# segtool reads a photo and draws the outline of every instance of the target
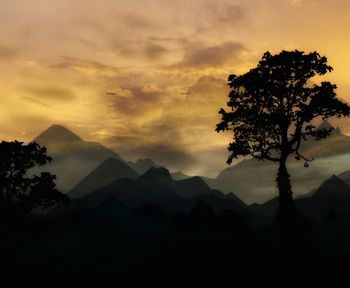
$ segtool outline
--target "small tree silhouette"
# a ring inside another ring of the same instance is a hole
[[[300,153],[302,140],[306,141],[312,138],[318,140],[328,137],[331,133],[331,129],[318,129],[310,123],[315,117],[320,117],[324,120],[330,117],[350,116],[350,107],[336,98],[336,85],[329,82],[321,82],[320,85],[310,83],[311,78],[317,75],[323,75],[334,70],[331,66],[327,65],[327,57],[322,57],[316,52],[307,54],[297,51],[283,51],[279,54],[271,55],[268,51],[264,54],[257,67],[240,76],[230,75],[228,80],[231,90],[229,94],[229,100],[227,104],[231,111],[227,112],[222,108],[219,112],[222,118],[216,129],[216,132],[232,130],[234,135],[233,141],[228,148],[230,155],[226,163],[231,164],[232,160],[240,155],[245,156],[249,155],[259,160],[266,160],[277,162],[279,166],[276,180],[279,191],[279,198],[280,204],[279,217],[289,217],[295,210],[289,174],[287,170],[286,161],[290,155],[294,155],[295,159],[304,161],[304,166],[308,168],[310,160]]]
[[[56,205],[64,204],[68,202],[68,197],[57,190],[54,182],[55,176],[47,172],[43,173],[39,176],[28,177],[28,170],[36,166],[41,166],[52,161],[52,158],[48,156],[45,147],[40,147],[37,143],[33,142],[25,145],[21,142],[16,141],[12,142],[6,142],[4,141],[0,143],[0,203],[2,206],[13,207],[23,212],[28,212],[35,208],[39,207],[43,209],[48,209]]]

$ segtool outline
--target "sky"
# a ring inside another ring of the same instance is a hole
[[[220,120],[218,110],[226,105],[228,89],[226,84],[228,75],[244,73],[255,66],[266,50],[276,54],[282,50],[301,50],[307,52],[317,51],[328,58],[328,62],[335,70],[325,78],[338,85],[337,93],[342,99],[350,101],[350,39],[347,34],[350,29],[350,1],[344,0],[190,0],[30,0],[0,0],[0,139],[29,141],[52,124],[62,124],[86,140],[101,142],[131,160],[149,157],[173,170],[182,170],[187,173],[214,176],[220,169],[225,168],[226,147],[232,135],[218,134],[214,131],[216,123]],[[350,119],[333,123],[340,126],[344,133],[350,134]]]

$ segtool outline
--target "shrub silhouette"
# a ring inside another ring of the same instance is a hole
[[[331,133],[331,129],[318,129],[310,122],[319,116],[324,120],[331,117],[349,116],[350,112],[349,106],[336,98],[335,85],[327,81],[316,84],[311,84],[310,79],[318,75],[323,75],[334,70],[327,63],[327,58],[315,52],[307,54],[296,50],[294,51],[283,51],[276,55],[271,55],[268,51],[264,54],[257,66],[241,76],[229,75],[228,84],[231,88],[227,105],[231,111],[220,110],[221,122],[217,124],[216,131],[233,131],[233,141],[229,145],[228,149],[230,153],[227,163],[230,164],[235,157],[249,155],[259,160],[269,160],[279,164],[276,182],[278,187],[280,207],[278,215],[280,219],[290,219],[295,210],[290,179],[287,169],[286,162],[289,156],[293,155],[296,160],[303,160],[306,168],[311,160],[299,152],[303,140],[307,142],[310,138],[318,140],[328,137]]]
[[[43,173],[39,176],[35,175],[30,177],[28,171],[35,166],[41,166],[52,161],[52,158],[47,155],[47,151],[45,147],[40,147],[37,143],[33,142],[25,145],[21,142],[16,141],[12,142],[6,142],[4,141],[0,143],[0,205],[15,208],[22,212],[29,212],[34,209],[39,207],[44,210],[48,209],[56,205],[61,205],[68,202],[68,197],[57,190],[54,181],[56,177],[46,172]]]

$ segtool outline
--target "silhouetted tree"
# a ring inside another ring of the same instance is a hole
[[[266,160],[277,162],[279,166],[276,180],[279,191],[279,198],[280,204],[279,217],[290,216],[295,210],[290,180],[286,165],[287,158],[292,155],[298,160],[303,160],[306,168],[312,159],[307,159],[300,151],[302,140],[306,141],[312,138],[318,140],[328,137],[332,129],[317,129],[310,122],[317,117],[324,119],[332,117],[350,116],[350,107],[336,98],[335,85],[327,81],[322,82],[318,85],[311,82],[311,78],[317,75],[323,75],[334,70],[327,63],[327,57],[322,57],[316,52],[308,54],[297,51],[283,51],[276,55],[271,55],[268,51],[264,54],[257,67],[240,76],[230,75],[228,79],[230,89],[228,106],[231,110],[227,113],[223,108],[219,112],[222,118],[216,129],[216,132],[232,130],[234,135],[233,141],[228,148],[230,155],[226,163],[231,164],[232,160],[240,155],[245,156],[249,155],[259,160]]]
[[[45,147],[40,147],[37,143],[33,142],[25,145],[21,142],[16,141],[12,142],[6,142],[4,141],[0,143],[0,204],[15,207],[21,211],[28,212],[35,208],[47,209],[53,206],[63,204],[68,202],[68,197],[57,190],[54,181],[56,177],[47,172],[43,173],[39,176],[35,175],[30,177],[28,171],[35,166],[41,166],[52,161],[52,158],[47,155],[47,151]]]

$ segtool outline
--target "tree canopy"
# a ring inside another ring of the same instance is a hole
[[[36,175],[30,176],[28,171],[36,166],[42,166],[52,161],[51,157],[47,155],[47,151],[45,147],[40,147],[37,143],[33,142],[26,145],[24,143],[16,141],[12,142],[6,142],[4,141],[0,143],[0,201],[4,202],[28,212],[35,208],[47,209],[56,205],[64,204],[68,201],[68,197],[57,190],[54,181],[56,177],[47,172],[42,172],[40,176]]]
[[[315,52],[307,54],[296,49],[295,51],[283,51],[276,55],[266,52],[258,63],[257,67],[242,75],[229,75],[228,84],[231,88],[227,105],[231,111],[220,109],[221,122],[217,124],[216,131],[233,131],[233,140],[229,145],[228,149],[230,153],[227,161],[228,165],[239,156],[251,156],[256,159],[273,161],[279,164],[276,180],[279,192],[279,218],[288,226],[293,221],[296,209],[292,196],[292,188],[286,162],[289,156],[293,155],[296,160],[304,160],[304,166],[308,167],[311,160],[299,152],[303,141],[307,141],[311,139],[320,140],[329,136],[332,129],[323,128],[318,129],[312,124],[312,120],[319,118],[326,119],[332,117],[350,116],[350,107],[344,102],[336,98],[336,85],[328,81],[323,81],[317,85],[315,76],[322,76],[334,69],[327,62],[327,58]]]
[[[328,137],[332,130],[318,129],[309,122],[320,116],[323,120],[332,117],[349,116],[350,111],[348,105],[336,98],[336,85],[324,80],[319,85],[311,81],[314,76],[320,76],[332,71],[332,67],[327,64],[327,58],[315,52],[308,54],[297,51],[283,51],[279,54],[271,55],[268,51],[264,54],[257,67],[240,76],[230,75],[228,79],[228,84],[232,90],[229,94],[229,101],[227,105],[231,111],[220,110],[222,121],[217,125],[216,132],[232,130],[234,135],[233,141],[229,146],[230,155],[227,162],[229,163],[240,155],[244,156],[249,155],[259,160],[269,160],[278,162],[289,154],[294,154],[297,160],[304,159],[307,165],[308,159],[300,153],[301,141],[313,138],[317,140]]]

